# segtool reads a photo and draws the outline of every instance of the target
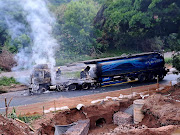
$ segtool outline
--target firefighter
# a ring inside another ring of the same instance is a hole
[[[58,69],[56,71],[56,75],[59,76],[61,75],[61,70],[59,66]]]
[[[84,69],[82,69],[82,71],[80,73],[80,78],[82,79],[83,78],[87,78],[87,75]]]

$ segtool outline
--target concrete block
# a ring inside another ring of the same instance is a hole
[[[113,116],[113,123],[117,125],[130,124],[132,123],[133,119],[132,120],[132,115],[129,114],[124,112],[118,111],[120,112],[115,113]]]
[[[84,120],[80,120],[77,122],[78,123],[68,129],[63,135],[87,135],[89,130],[90,122],[90,120],[88,119]]]

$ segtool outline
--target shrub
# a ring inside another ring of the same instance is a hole
[[[41,116],[39,115],[27,116],[23,115],[25,116],[19,115],[18,118],[20,120],[26,122],[24,123],[29,123],[33,121],[34,120],[41,118]]]
[[[10,86],[12,84],[18,84],[20,83],[16,81],[15,78],[11,77],[10,78],[6,77],[1,77],[0,80],[0,86]]]
[[[41,116],[39,115],[35,115],[31,116],[21,115],[21,113],[18,117],[16,114],[16,112],[15,108],[13,108],[12,113],[8,114],[8,118],[14,119],[18,119],[17,118],[22,121],[26,123],[29,123],[33,121],[34,120],[41,118]]]

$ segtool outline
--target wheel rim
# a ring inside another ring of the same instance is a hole
[[[82,88],[84,89],[88,89],[89,87],[87,83],[83,83],[85,84],[82,84]]]
[[[138,78],[138,79],[140,82],[144,82],[146,79],[145,75],[141,74]]]
[[[155,78],[154,74],[150,73],[148,79],[149,81],[153,81]]]

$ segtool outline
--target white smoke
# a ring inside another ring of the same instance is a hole
[[[31,29],[31,31],[29,35],[32,39],[31,51],[25,49],[21,49],[15,58],[17,61],[17,66],[13,68],[14,71],[18,70],[30,68],[37,64],[49,64],[51,69],[52,78],[54,78],[55,74],[54,70],[55,62],[55,55],[54,57],[55,52],[54,52],[57,45],[57,41],[53,38],[52,33],[52,27],[55,23],[56,20],[55,20],[54,16],[50,13],[48,9],[47,4],[44,0],[14,0],[16,6],[20,6],[26,16],[26,20],[28,23]],[[6,22],[12,34],[12,36],[17,35],[19,35],[19,30],[24,29],[26,29],[24,25],[17,22],[6,16],[7,19]],[[11,4],[6,0],[0,0],[0,8],[4,7],[8,8],[8,4]]]
[[[51,70],[52,79],[54,78],[55,74],[54,70],[55,62],[55,55],[54,57],[55,52],[54,52],[57,45],[57,41],[53,38],[52,33],[52,27],[55,23],[55,21],[54,17],[50,13],[44,0],[24,0],[24,2],[21,2],[21,4],[25,12],[26,10],[27,14],[27,21],[30,25],[31,29],[31,34],[33,38],[32,55],[32,62],[34,62],[34,64],[44,64],[49,63]]]
[[[19,12],[16,10],[21,10],[16,7],[19,7],[19,3],[16,1],[14,0],[10,0],[6,1],[8,0],[3,1],[5,0],[0,0],[0,21],[2,22],[4,21],[8,27],[8,31],[10,34],[12,39],[16,38],[17,37],[22,34],[22,30],[25,30],[26,29],[24,24],[20,22],[16,21],[16,19],[14,19],[13,13],[15,12]]]
[[[55,20],[49,12],[45,2],[42,0],[25,0],[23,4],[22,2],[21,4],[23,7],[24,11],[28,12],[27,13],[27,20],[30,25],[32,31],[31,35],[33,36],[32,57],[32,58],[36,65],[37,64],[51,63],[54,67],[55,63],[54,54],[54,50],[57,45],[57,44],[56,40],[52,37],[52,26],[55,22]]]

